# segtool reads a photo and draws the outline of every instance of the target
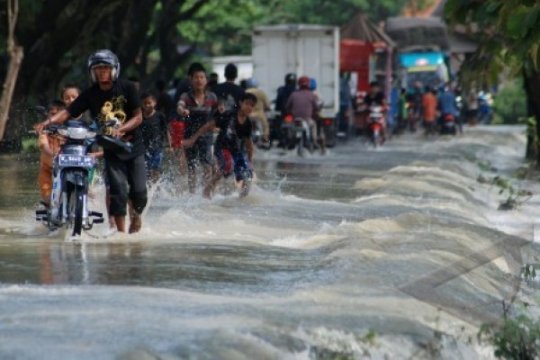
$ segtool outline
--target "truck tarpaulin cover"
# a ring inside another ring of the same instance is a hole
[[[340,70],[346,72],[365,70],[369,69],[369,61],[370,57],[375,51],[373,44],[369,42],[351,39],[342,39],[340,45]]]

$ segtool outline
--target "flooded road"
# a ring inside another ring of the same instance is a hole
[[[140,233],[135,235],[108,234],[104,224],[97,226],[77,242],[66,241],[64,234],[48,235],[46,229],[35,221],[37,156],[0,156],[0,359],[330,359],[489,358],[492,350],[474,341],[480,324],[500,318],[502,301],[529,295],[520,289],[519,270],[529,255],[538,250],[534,243],[534,218],[540,214],[540,201],[536,194],[516,211],[497,211],[506,194],[478,178],[511,177],[524,165],[525,131],[518,127],[477,127],[456,138],[427,140],[418,134],[394,138],[382,148],[374,150],[357,138],[333,148],[325,157],[316,154],[303,158],[273,150],[256,154],[257,182],[248,198],[240,199],[225,188],[211,201],[186,194],[185,180],[168,173],[153,194]],[[97,210],[103,210],[103,185],[96,186],[92,202]],[[536,190],[534,183],[515,180],[515,186]]]

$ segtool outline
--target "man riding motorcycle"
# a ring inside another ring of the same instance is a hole
[[[294,119],[301,119],[305,121],[309,129],[308,140],[313,145],[317,140],[317,126],[315,120],[312,118],[318,109],[318,98],[310,89],[310,80],[308,76],[303,76],[298,79],[299,89],[292,93],[287,102],[286,109],[287,113],[291,114]]]
[[[381,90],[378,82],[373,80],[370,84],[370,89],[368,93],[364,98],[364,103],[366,107],[368,122],[368,131],[370,128],[370,114],[375,106],[381,108],[376,110],[381,112],[382,117],[380,121],[381,129],[381,138],[383,143],[386,139],[386,123],[385,118],[388,108],[384,93]]]

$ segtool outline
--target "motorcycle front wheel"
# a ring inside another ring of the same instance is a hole
[[[77,236],[81,235],[82,231],[83,219],[83,192],[82,188],[78,186],[73,186],[68,196],[68,207],[70,223],[73,228],[72,232],[72,236]]]

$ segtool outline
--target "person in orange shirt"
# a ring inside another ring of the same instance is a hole
[[[52,189],[53,163],[54,156],[59,153],[63,140],[59,135],[53,134],[49,134],[44,131],[40,131],[38,139],[38,146],[41,152],[40,157],[40,166],[38,176],[38,182],[42,203],[46,206],[48,206],[50,202],[50,197]],[[63,101],[55,100],[48,106],[48,117],[50,117],[57,113],[61,110],[65,108]]]
[[[438,103],[436,93],[434,89],[427,87],[425,93],[423,94],[422,101],[423,118],[424,122],[425,134],[427,136],[435,134],[435,127],[437,115],[437,107]]]

